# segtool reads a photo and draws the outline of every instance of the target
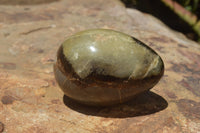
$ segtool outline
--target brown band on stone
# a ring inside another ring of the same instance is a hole
[[[86,77],[87,78],[82,79],[77,75],[73,69],[72,65],[70,64],[66,58],[63,53],[63,47],[62,44],[58,51],[57,56],[57,64],[56,64],[63,74],[69,79],[77,85],[84,87],[89,86],[96,86],[98,83],[98,86],[115,88],[119,88],[119,87],[123,89],[124,88],[131,87],[135,88],[136,87],[141,88],[142,86],[146,87],[145,86],[153,87],[159,80],[163,74],[164,70],[164,64],[162,67],[161,73],[158,75],[149,77],[142,79],[136,80],[125,78],[118,78],[111,76],[100,75],[96,73],[96,70],[94,69],[91,74]],[[149,46],[144,45],[146,47],[151,50],[155,53],[153,50],[148,47]],[[140,42],[142,44],[143,46],[142,42]]]

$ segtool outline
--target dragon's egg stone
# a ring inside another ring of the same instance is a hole
[[[77,33],[71,36],[65,41],[63,42],[58,51],[57,56],[57,61],[54,68],[55,77],[60,87],[64,91],[65,95],[81,103],[90,105],[99,106],[105,106],[124,102],[130,99],[136,95],[150,89],[159,81],[162,76],[164,72],[164,64],[160,56],[156,52],[146,45],[140,41],[126,34],[117,31],[102,29],[94,29],[92,30],[88,30]]]

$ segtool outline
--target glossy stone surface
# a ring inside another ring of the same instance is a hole
[[[95,29],[91,30],[88,30],[77,33],[74,35],[69,37],[61,46],[58,52],[57,63],[54,68],[56,78],[59,85],[66,95],[73,99],[86,104],[95,105],[107,105],[119,103],[123,102],[131,98],[137,94],[146,91],[150,89],[158,82],[160,78],[163,74],[164,69],[164,65],[162,60],[156,52],[138,40],[130,36],[123,33],[111,30],[99,29]]]

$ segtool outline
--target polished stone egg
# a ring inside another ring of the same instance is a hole
[[[59,49],[57,53],[57,61],[54,67],[54,72],[56,80],[66,96],[78,102],[89,105],[100,106],[105,106],[124,102],[132,98],[136,95],[143,92],[148,91],[159,81],[162,76],[164,72],[164,64],[160,56],[152,49],[140,41],[135,38],[123,33],[117,31],[105,29],[91,29],[93,30],[88,30],[77,33],[67,38],[67,40],[63,42]]]

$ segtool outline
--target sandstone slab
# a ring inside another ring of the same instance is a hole
[[[136,10],[125,8],[123,4],[117,0],[61,0],[50,3],[31,5],[3,5],[1,2],[0,9],[0,106],[0,121],[3,132],[9,133],[46,132],[81,132],[85,133],[104,132],[124,132],[128,133],[133,132],[171,132],[191,132],[195,133],[200,131],[200,61],[200,46],[196,43],[186,38],[185,36],[170,29],[158,20],[150,15],[142,13]],[[113,107],[97,108],[82,106],[67,98],[59,88],[55,81],[52,67],[56,59],[56,52],[61,43],[69,36],[79,31],[93,28],[104,28],[117,30],[136,37],[154,49],[162,58],[165,64],[165,72],[164,76],[158,84],[149,92],[139,96],[127,103]]]

